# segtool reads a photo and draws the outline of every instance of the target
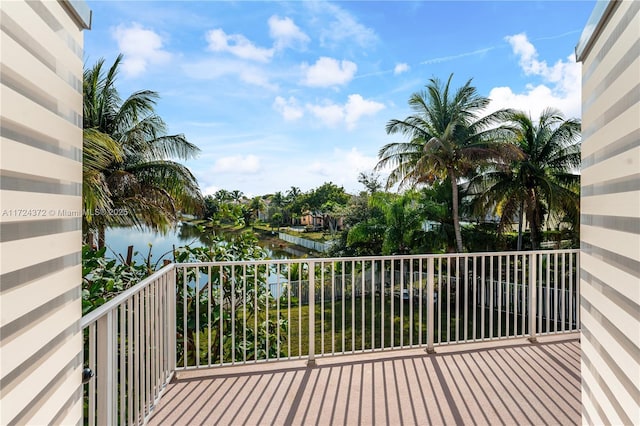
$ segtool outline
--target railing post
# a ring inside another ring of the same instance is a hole
[[[312,367],[316,366],[315,361],[315,262],[311,260],[308,264],[309,272],[308,271],[309,281],[308,279],[309,293],[309,352],[307,366]]]
[[[427,347],[426,352],[429,354],[435,353],[434,347],[435,323],[434,319],[435,319],[434,290],[434,259],[431,255],[427,260]]]
[[[114,330],[114,321],[113,310],[112,310],[97,320],[97,356],[96,377],[98,382],[97,391],[98,400],[97,413],[97,425],[113,425],[116,421],[115,412],[116,396],[115,398],[116,383],[115,376],[116,372],[115,353],[116,338]]]
[[[169,289],[168,302],[169,316],[168,338],[169,352],[169,368],[171,372],[175,372],[177,359],[177,287],[176,287],[178,268],[174,265],[169,275]]]
[[[532,343],[537,342],[537,331],[536,327],[537,323],[537,264],[537,255],[534,253],[530,253],[528,257],[529,269],[529,311],[528,315],[529,319],[529,336],[528,340]]]

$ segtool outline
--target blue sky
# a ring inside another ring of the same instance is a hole
[[[402,139],[385,134],[385,124],[391,119],[409,116],[407,100],[413,92],[420,91],[432,76],[445,80],[454,72],[453,86],[458,87],[471,78],[481,94],[492,98],[491,111],[503,107],[521,108],[535,116],[548,105],[558,108],[569,117],[580,117],[580,64],[575,63],[574,48],[596,2],[592,1],[445,1],[358,1],[336,2],[312,1],[279,2],[159,1],[87,1],[93,12],[93,28],[85,33],[85,63],[90,66],[103,56],[109,66],[120,51],[125,55],[118,81],[119,92],[124,96],[138,89],[153,89],[161,95],[157,108],[172,133],[183,133],[203,150],[199,158],[187,163],[200,182],[203,192],[212,193],[219,189],[240,190],[249,196],[284,191],[295,185],[305,191],[331,181],[354,193],[364,188],[356,181],[359,172],[370,172],[376,164],[378,150],[386,143]]]

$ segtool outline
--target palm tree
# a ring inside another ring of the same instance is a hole
[[[164,231],[177,220],[179,212],[193,212],[201,207],[202,199],[196,179],[185,166],[171,159],[187,160],[195,157],[200,150],[182,135],[167,135],[165,122],[156,114],[154,109],[158,94],[148,90],[137,91],[122,101],[115,86],[118,69],[122,59],[120,54],[105,74],[103,59],[84,71],[84,124],[84,183],[88,186],[83,190],[85,211],[84,222],[86,231],[98,230],[99,246],[104,246],[104,229],[109,226],[126,226],[147,227],[155,230]]]
[[[477,168],[482,162],[497,161],[518,156],[514,146],[498,142],[499,131],[495,127],[508,111],[500,110],[479,119],[479,113],[491,102],[488,98],[480,96],[469,80],[451,96],[450,84],[453,76],[452,73],[444,86],[438,78],[432,78],[426,86],[426,90],[412,94],[408,103],[415,113],[402,120],[393,119],[387,123],[386,130],[388,134],[401,134],[410,138],[408,142],[396,142],[385,145],[379,152],[379,160],[375,170],[380,170],[387,167],[393,168],[387,180],[387,189],[398,183],[401,188],[449,178],[452,183],[453,219],[457,251],[462,253],[463,247],[460,227],[458,193],[458,180]]]
[[[234,190],[230,192],[230,196],[233,202],[237,204],[240,203],[240,202],[244,196],[244,194],[242,191],[238,190]]]
[[[493,208],[500,214],[502,227],[518,215],[519,220],[518,249],[522,248],[522,225],[525,215],[530,227],[532,249],[538,249],[541,241],[541,232],[546,216],[551,213],[556,213],[570,217],[577,217],[579,209],[579,187],[580,177],[576,172],[580,166],[580,121],[576,119],[565,119],[561,112],[555,109],[549,108],[542,112],[536,123],[525,112],[513,111],[507,116],[508,124],[501,126],[511,134],[512,142],[524,153],[524,157],[512,163],[508,169],[492,171],[478,177],[473,185],[481,189],[477,202],[477,208],[483,211]]]
[[[299,197],[302,193],[302,192],[299,187],[293,186],[292,185],[288,191],[287,190],[286,196],[289,202],[294,202],[298,196]]]

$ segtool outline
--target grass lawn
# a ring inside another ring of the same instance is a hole
[[[332,308],[329,300],[325,300],[324,310],[321,301],[316,301],[315,312],[315,354],[335,352],[339,353],[385,347],[393,346],[427,344],[427,312],[424,303],[421,314],[417,303],[412,305],[409,301],[400,302],[397,297],[392,304],[388,297],[382,304],[379,297],[366,296],[364,301],[360,298],[336,301]],[[289,325],[286,335],[281,336],[281,351],[293,357],[309,354],[309,305],[293,306],[287,316],[287,303],[280,303],[280,318],[286,320]],[[470,314],[466,321],[462,311],[457,318],[453,301],[448,322],[446,304],[441,305],[440,328],[433,337],[436,343],[456,340],[456,325],[459,340],[464,339],[465,326],[468,340],[473,338],[473,306],[470,307]],[[482,310],[476,307],[476,337],[480,339]],[[498,334],[498,313],[494,311],[493,320],[494,336]],[[501,335],[506,335],[506,314],[502,312]],[[272,319],[276,318],[278,308],[276,303],[270,307],[269,315]],[[485,338],[489,332],[489,312],[485,309]],[[518,331],[522,317],[518,316]],[[512,324],[515,316],[510,314]],[[514,335],[513,330],[509,330],[509,335]],[[436,317],[436,328],[439,321]]]

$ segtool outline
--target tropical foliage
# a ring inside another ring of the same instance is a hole
[[[391,119],[386,127],[387,134],[399,134],[407,137],[409,141],[389,143],[380,149],[377,171],[391,166],[391,172],[387,180],[387,189],[397,184],[399,189],[442,180],[448,178],[452,183],[452,215],[457,251],[461,252],[463,248],[460,225],[458,186],[460,179],[467,176],[484,163],[493,162],[500,162],[507,158],[515,158],[519,154],[512,146],[501,142],[500,131],[495,129],[508,111],[501,110],[480,118],[480,113],[489,105],[489,99],[479,95],[475,87],[471,86],[471,79],[454,93],[450,87],[453,75],[443,84],[438,78],[432,78],[426,86],[426,90],[414,93],[409,100],[409,105],[415,113],[402,120]]]
[[[564,219],[577,226],[579,219],[579,187],[580,177],[577,171],[580,165],[580,121],[573,119],[565,119],[559,111],[554,109],[545,109],[535,123],[527,113],[516,111],[510,112],[506,117],[507,123],[501,127],[510,133],[511,142],[524,153],[523,157],[512,162],[509,167],[489,171],[478,176],[473,182],[478,192],[476,207],[481,211],[494,210],[500,218],[500,224],[503,229],[517,217],[519,228],[518,250],[522,248],[522,225],[525,219],[529,224],[532,249],[540,248],[543,224],[549,217],[555,215],[557,220]]]
[[[177,336],[179,364],[196,365],[197,352],[201,354],[200,363],[206,363],[210,352],[212,363],[229,362],[233,359],[242,359],[245,355],[250,359],[263,359],[276,357],[283,354],[278,352],[282,342],[278,337],[286,335],[288,324],[285,320],[266,317],[267,306],[274,302],[267,281],[269,273],[266,266],[246,265],[247,280],[241,280],[243,273],[242,266],[223,267],[210,274],[208,268],[190,269],[186,275],[177,273],[177,306],[187,305],[187,318],[183,317],[184,313],[182,309],[177,310]],[[175,251],[175,262],[201,262],[255,260],[265,259],[267,255],[266,251],[257,245],[257,240],[252,233],[247,232],[229,240],[218,238],[208,247],[181,247]],[[232,330],[236,330],[235,340],[243,345],[233,346]],[[232,317],[231,311],[244,313]],[[187,324],[186,331],[184,327],[185,319]],[[195,305],[199,305],[199,309],[195,310]],[[196,311],[201,317],[196,318]]]
[[[106,256],[106,247],[98,250],[94,249],[88,245],[84,245],[82,251],[82,272],[83,276],[82,293],[82,307],[83,315],[97,308],[121,292],[135,285],[153,272],[148,265],[133,261],[128,264]]]
[[[196,179],[184,165],[174,160],[187,160],[195,157],[200,150],[182,135],[168,135],[165,123],[155,111],[158,93],[148,90],[137,91],[122,101],[115,85],[119,66],[123,55],[119,55],[110,69],[105,70],[103,59],[99,60],[93,67],[85,69],[83,86],[84,116],[83,222],[85,233],[90,235],[98,230],[100,247],[104,245],[104,229],[109,226],[125,226],[144,227],[163,232],[178,220],[180,212],[187,213],[197,211],[201,206],[201,196]]]

